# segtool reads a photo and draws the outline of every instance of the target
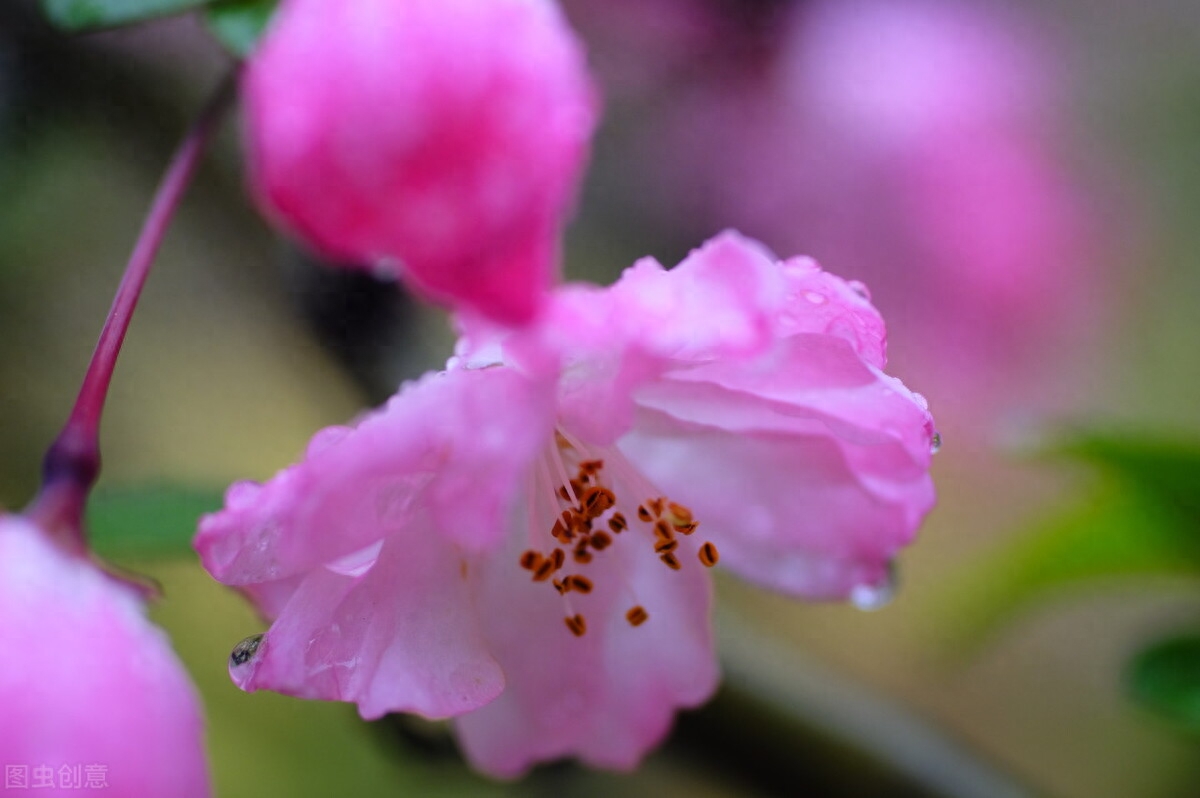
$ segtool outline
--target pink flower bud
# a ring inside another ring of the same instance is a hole
[[[558,231],[572,199],[596,116],[596,104],[581,48],[554,3],[544,0],[359,0],[351,4],[314,0],[285,0],[245,75],[247,138],[252,185],[266,209],[285,227],[324,254],[372,268],[395,267],[426,295],[456,307],[473,309],[505,322],[523,322],[533,315],[556,271]]]
[[[78,789],[102,789],[119,796],[206,796],[210,794],[203,747],[203,724],[195,691],[164,634],[146,619],[142,602],[131,588],[124,586],[83,559],[60,551],[42,530],[20,517],[0,515],[0,648],[6,664],[0,670],[0,760],[5,763],[5,787],[47,788],[47,795]]]

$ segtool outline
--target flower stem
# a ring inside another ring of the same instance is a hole
[[[42,489],[26,511],[27,516],[60,539],[61,543],[81,552],[86,550],[82,521],[86,500],[100,472],[99,426],[116,361],[141,293],[167,229],[210,141],[214,136],[235,95],[236,74],[231,74],[220,85],[197,118],[176,151],[160,183],[101,332],[76,402],[63,428],[48,450],[43,462]]]

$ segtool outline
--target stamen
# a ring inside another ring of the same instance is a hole
[[[686,507],[674,502],[668,502],[668,510],[671,517],[672,524],[676,526],[686,525],[692,522],[693,518],[692,512]]]
[[[698,525],[690,509],[663,496],[615,450],[609,458],[582,459],[595,452],[564,431],[556,430],[554,447],[550,447],[540,461],[530,486],[535,494],[530,500],[531,548],[519,557],[521,568],[532,572],[533,582],[550,582],[564,604],[565,624],[575,637],[586,634],[586,620],[572,605],[572,593],[589,594],[595,589],[593,580],[598,572],[624,581],[630,602],[625,620],[633,627],[641,626],[649,617],[619,564],[610,575],[607,570],[555,577],[570,560],[580,571],[617,543],[614,537],[631,530],[630,504],[623,504],[618,496],[645,498],[635,511],[637,520],[646,525],[646,530],[639,528],[636,537],[650,530],[655,554],[671,570],[681,570],[678,535],[692,534]],[[711,568],[717,560],[716,546],[706,543],[697,552],[702,564]],[[554,541],[545,546],[547,530]]]
[[[591,519],[597,518],[616,504],[616,498],[612,491],[603,487],[596,486],[587,489],[584,495],[581,506],[584,513]]]
[[[535,570],[533,576],[533,581],[539,582],[543,582],[550,578],[556,569],[553,558],[545,558],[539,564]]]
[[[569,616],[565,618],[566,625],[575,636],[580,637],[586,633],[586,623],[584,618],[580,613],[573,616]]]
[[[564,582],[570,589],[583,594],[587,594],[591,592],[593,588],[592,582],[585,577],[578,575],[567,576]]]

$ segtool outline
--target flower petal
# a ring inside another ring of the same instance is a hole
[[[667,733],[676,709],[699,705],[713,693],[718,677],[710,620],[711,578],[695,559],[696,542],[686,541],[680,558],[691,562],[679,571],[671,571],[654,556],[650,539],[635,540],[631,529],[587,566],[595,589],[586,596],[568,592],[569,606],[544,583],[535,583],[517,566],[523,535],[514,535],[507,554],[487,562],[476,575],[480,612],[492,652],[505,670],[507,689],[495,702],[457,719],[456,726],[466,754],[475,766],[500,777],[515,777],[539,761],[573,755],[593,766],[630,770]],[[576,611],[585,617],[588,629],[582,637],[572,636],[563,618]],[[635,603],[646,608],[650,618],[635,629],[624,616]]]
[[[610,443],[631,426],[634,411],[629,397],[638,385],[656,378],[672,365],[751,355],[770,346],[776,317],[784,302],[784,276],[765,247],[730,230],[703,244],[671,272],[649,257],[626,270],[617,284],[606,290],[574,285],[558,292],[544,327],[545,345],[562,351],[565,367],[560,382],[560,414],[566,424],[599,446]]]
[[[467,580],[467,559],[436,530],[427,514],[419,514],[381,546],[367,551],[364,562],[350,569],[318,568],[307,576],[282,609],[251,661],[230,667],[233,678],[244,690],[268,689],[301,697],[355,702],[364,718],[375,719],[389,712],[410,711],[431,718],[450,717],[486,704],[503,690],[504,676],[488,652],[480,633]]]
[[[218,580],[237,587],[285,580],[363,549],[406,527],[418,510],[428,510],[437,533],[472,549],[490,546],[501,534],[517,485],[553,428],[552,387],[506,369],[459,370],[427,377],[406,387],[384,408],[365,417],[353,430],[339,428],[318,434],[305,459],[260,487],[244,482],[229,489],[225,510],[203,518],[195,543],[205,566]]]
[[[53,546],[39,529],[20,519],[0,516],[0,649],[6,653],[6,665],[0,669],[0,703],[5,721],[0,726],[0,760],[15,765],[102,763],[112,794],[203,796],[210,794],[203,745],[203,724],[198,697],[165,634],[146,619],[142,603],[134,593],[83,560],[67,556]]]
[[[531,320],[558,269],[558,231],[569,210],[595,122],[597,101],[587,74],[583,50],[555,3],[545,0],[359,0],[333,4],[326,0],[286,0],[247,68],[244,84],[249,165],[256,193],[272,216],[319,250],[365,267],[391,265],[432,297],[511,323]]]
[[[692,508],[704,532],[719,546],[723,563],[750,581],[806,598],[845,598],[858,586],[879,586],[887,576],[888,561],[908,542],[935,499],[929,469],[932,422],[923,402],[897,381],[861,362],[847,340],[829,336],[801,335],[784,340],[771,358],[749,363],[723,363],[680,373],[645,388],[637,395],[641,410],[635,430],[619,442],[620,448],[664,491]]]

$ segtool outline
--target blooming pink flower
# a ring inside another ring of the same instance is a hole
[[[0,516],[0,649],[7,659],[0,673],[0,762],[25,770],[31,788],[38,785],[34,768],[51,767],[52,773],[41,772],[41,787],[62,787],[62,793],[102,782],[113,796],[205,796],[210,794],[203,748],[203,724],[196,693],[164,634],[146,619],[140,597],[78,555],[62,552],[41,529],[19,516]]]
[[[928,470],[933,431],[924,400],[884,373],[884,325],[861,291],[801,257],[780,263],[756,243],[726,232],[670,271],[645,258],[608,289],[579,285],[558,289],[538,324],[514,333],[469,328],[448,371],[420,379],[352,428],[332,428],[317,435],[303,460],[264,484],[233,485],[223,511],[203,519],[196,543],[205,566],[218,580],[243,590],[274,623],[261,641],[239,649],[230,673],[241,688],[356,702],[364,718],[406,710],[435,718],[454,717],[463,748],[477,767],[502,776],[516,775],[537,761],[569,755],[601,767],[629,768],[666,733],[675,709],[704,702],[716,685],[707,568],[716,563],[767,587],[808,599],[860,598],[887,587],[889,562],[934,502]]]
[[[269,33],[249,63],[245,79],[247,141],[252,182],[267,211],[306,242],[331,256],[373,267],[396,265],[414,285],[436,299],[512,322],[530,319],[556,271],[559,228],[572,200],[596,116],[596,105],[580,46],[551,0],[357,0],[351,4],[320,0],[285,0]]]

